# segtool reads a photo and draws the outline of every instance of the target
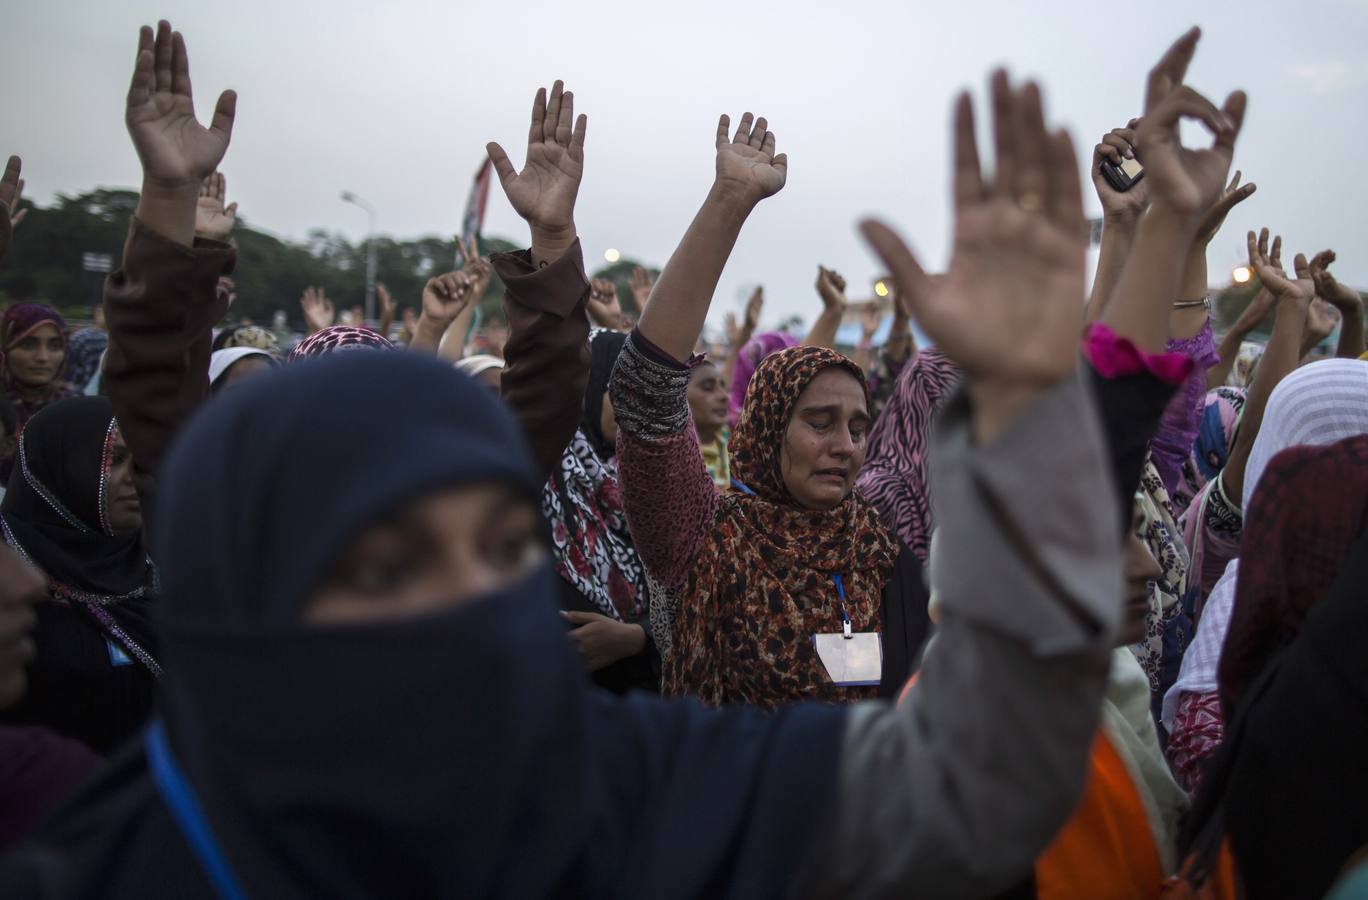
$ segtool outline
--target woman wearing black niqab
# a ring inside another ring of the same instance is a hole
[[[768,715],[741,708],[708,711],[692,701],[592,691],[556,613],[557,590],[535,514],[542,482],[511,417],[481,385],[438,362],[407,354],[345,354],[274,371],[206,406],[181,436],[163,471],[157,555],[163,562],[159,621],[166,674],[152,728],[34,840],[0,862],[0,897],[727,897],[970,894],[1004,885],[1042,849],[1077,797],[1104,673],[1105,652],[1052,656],[955,612],[960,595],[948,589],[940,645],[903,705],[799,706]],[[945,488],[957,501],[942,527],[974,527],[977,553],[997,554],[1007,539],[955,516],[975,507],[967,475],[948,474]],[[1097,436],[1064,461],[1078,490],[1104,494],[1103,441]],[[1053,602],[1051,591],[1023,575],[1013,605]],[[1050,454],[1022,453],[1008,441],[993,450],[1019,462],[1023,478]],[[1115,542],[1099,542],[1089,552],[1108,582]],[[1075,417],[1073,383],[1060,387],[1053,405]],[[1115,511],[1103,501],[1089,529],[1102,533]],[[1003,709],[1030,712],[1034,742]],[[1080,568],[1062,545],[1043,565]],[[984,702],[972,708],[960,699],[973,689]]]

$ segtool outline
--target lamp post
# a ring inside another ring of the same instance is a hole
[[[340,196],[343,201],[357,206],[366,212],[368,219],[366,272],[365,307],[365,316],[368,321],[375,319],[375,284],[376,266],[375,233],[375,210],[371,205],[350,191],[343,191]]]

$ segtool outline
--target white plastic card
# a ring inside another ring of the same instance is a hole
[[[838,686],[865,686],[878,685],[881,680],[882,656],[881,636],[876,632],[854,633],[848,638],[842,633],[821,633],[812,635],[814,646],[831,680]]]

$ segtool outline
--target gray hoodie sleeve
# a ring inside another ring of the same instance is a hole
[[[962,392],[948,404],[933,439],[931,480],[938,528],[937,593],[942,615],[938,636],[916,681],[897,707],[870,703],[854,709],[844,737],[836,808],[812,847],[806,867],[792,886],[803,897],[983,897],[1023,880],[1079,800],[1107,676],[1110,645],[1120,615],[1121,539],[1105,441],[1090,388],[1082,374],[1053,388],[988,446],[975,446],[970,435],[969,407]]]

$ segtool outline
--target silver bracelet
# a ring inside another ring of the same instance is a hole
[[[1210,312],[1211,306],[1210,297],[1205,297],[1199,300],[1174,302],[1173,308],[1178,309],[1182,309],[1202,307]]]

